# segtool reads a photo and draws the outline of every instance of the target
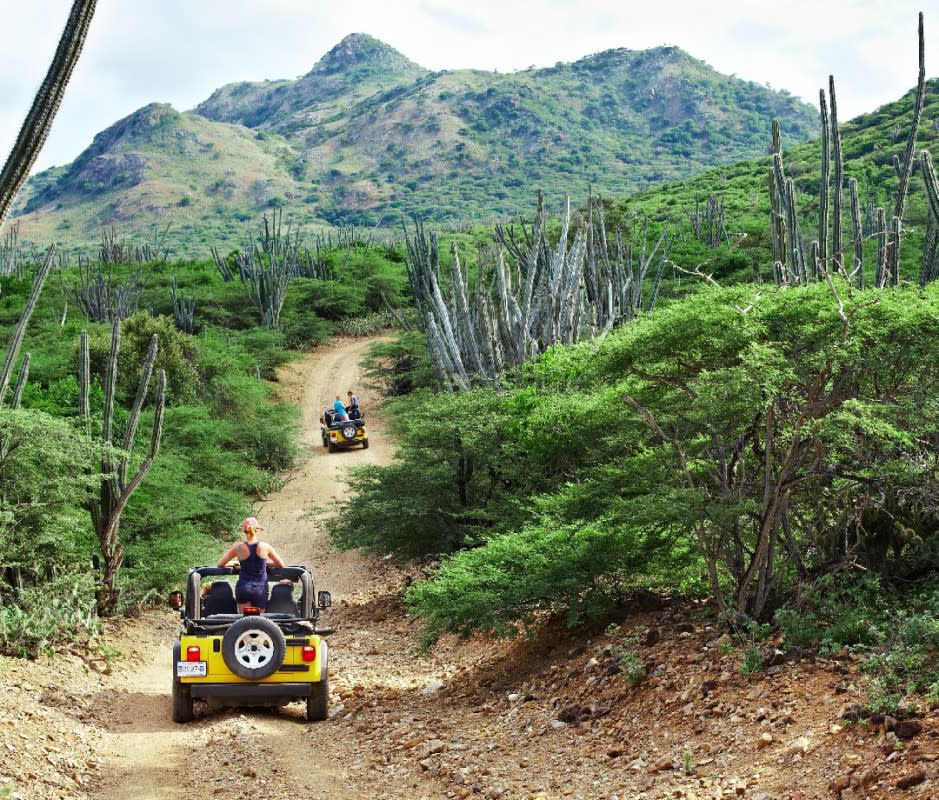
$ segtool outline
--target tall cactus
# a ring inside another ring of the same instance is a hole
[[[854,249],[854,257],[852,266],[848,273],[849,280],[856,280],[859,287],[864,289],[865,283],[863,241],[863,231],[861,219],[857,180],[853,177],[848,180],[852,229],[852,237]]]
[[[652,309],[665,264],[669,245],[667,230],[651,246],[646,225],[641,228],[641,251],[637,258],[618,232],[613,246],[606,238],[601,204],[590,199],[584,224],[574,229],[570,201],[566,197],[555,245],[549,243],[542,196],[532,225],[497,226],[496,237],[503,246],[495,254],[491,265],[481,267],[474,280],[469,280],[455,245],[451,249],[451,274],[441,276],[438,242],[433,232],[427,236],[419,220],[413,236],[406,232],[408,274],[435,370],[446,389],[464,390],[481,383],[497,384],[503,372],[557,344],[570,344],[589,337],[602,336],[616,324],[632,320],[645,307]],[[648,270],[657,264],[648,301],[643,301],[643,288]]]
[[[835,268],[862,288],[865,284],[863,241],[866,226],[862,223],[856,178],[848,180],[852,234],[853,256],[847,265],[842,237],[842,211],[844,183],[843,162],[834,79],[829,75],[829,96],[827,106],[823,90],[819,92],[822,124],[821,175],[819,189],[818,237],[814,255],[818,265],[833,259]],[[874,287],[897,286],[900,281],[900,256],[903,215],[911,177],[916,141],[925,98],[925,59],[923,14],[919,13],[918,29],[919,47],[919,70],[912,125],[904,157],[893,156],[899,184],[892,215],[882,208],[874,210],[872,201],[865,209],[871,222],[869,231],[876,239],[877,246],[874,273]],[[778,120],[774,120],[772,134],[772,163],[769,178],[775,283],[804,282],[808,279],[795,199],[794,184],[783,172]],[[927,153],[921,161],[928,192],[931,166]],[[930,197],[934,215],[939,211],[939,191],[934,198]],[[925,266],[921,271],[921,277],[932,274]]]
[[[786,278],[785,266],[786,260],[786,247],[785,212],[783,206],[783,194],[778,182],[779,177],[776,172],[775,163],[777,155],[781,158],[781,147],[780,124],[778,119],[774,118],[772,122],[772,146],[773,162],[768,172],[768,184],[771,206],[771,230],[773,257],[774,280],[777,285],[784,283]]]
[[[162,430],[165,402],[166,374],[161,370],[157,382],[154,410],[154,420],[149,454],[140,464],[132,478],[128,480],[130,456],[143,406],[148,390],[158,350],[158,336],[153,335],[142,369],[137,391],[123,436],[120,451],[111,451],[118,356],[120,345],[120,321],[114,321],[105,379],[102,438],[108,449],[101,468],[103,477],[98,497],[88,505],[99,543],[99,548],[103,561],[96,594],[97,611],[100,616],[111,616],[116,612],[119,596],[118,577],[123,561],[124,548],[119,536],[120,518],[131,496],[151,468],[158,453]],[[79,410],[87,433],[91,430],[89,398],[90,374],[87,332],[83,331],[80,338],[79,355]]]
[[[241,282],[251,302],[257,308],[260,323],[269,329],[278,329],[280,315],[289,285],[293,278],[301,274],[301,261],[299,253],[299,234],[282,233],[282,216],[275,213],[273,222],[264,215],[257,240],[253,242],[247,242],[240,253],[235,254],[234,261],[238,269]],[[231,271],[226,260],[213,248],[217,267],[226,281],[231,279]]]
[[[895,221],[895,243],[889,253],[890,262],[888,268],[891,276],[896,276],[898,283],[900,248],[900,233],[908,190],[913,167],[914,153],[925,97],[925,56],[923,15],[920,11],[918,28],[919,42],[919,67],[917,89],[914,103],[913,118],[904,156],[901,163],[901,170],[893,217]]]
[[[183,297],[178,294],[178,288],[176,275],[172,277],[171,296],[173,308],[173,315],[176,326],[180,331],[190,334],[194,333],[194,312],[196,300],[194,296],[187,297]]]
[[[832,256],[836,263],[835,270],[843,269],[844,259],[842,248],[842,219],[843,187],[844,179],[841,135],[838,123],[837,102],[835,90],[834,77],[829,75],[830,122],[831,128],[831,143],[834,172],[832,206]]]
[[[96,0],[74,0],[71,11],[45,79],[36,94],[33,103],[0,175],[0,227],[2,227],[14,200],[26,179],[47,137],[75,65],[79,58],[96,5]]]
[[[920,163],[928,200],[929,207],[927,227],[920,273],[920,285],[939,279],[939,184],[932,161],[930,153],[924,150],[920,155]]]
[[[939,279],[939,223],[934,215],[930,212],[927,223],[920,269],[920,285],[924,286],[928,283]]]
[[[902,221],[910,179],[912,172],[915,146],[925,98],[925,54],[923,13],[919,12],[918,33],[919,47],[918,51],[919,67],[917,88],[915,97],[912,124],[904,156],[900,166],[902,170],[893,216],[898,217]]]
[[[882,288],[886,285],[889,268],[888,255],[888,239],[887,232],[886,213],[883,208],[879,207],[875,211],[876,217],[875,225],[877,248],[874,286],[877,288]]]
[[[48,273],[52,266],[55,249],[54,245],[49,248],[43,263],[34,279],[32,290],[11,338],[3,365],[0,369],[0,407],[4,405],[5,396],[10,383],[13,367],[21,348],[27,325],[34,310]],[[16,393],[21,393],[23,388],[19,387]]]
[[[806,283],[806,261],[798,219],[794,182],[791,178],[785,178],[781,152],[777,151],[773,153],[771,187],[775,194],[774,207],[774,235],[779,239],[779,248],[784,258],[777,270],[777,282],[787,282],[791,279],[798,283]],[[774,126],[774,147],[776,135]]]
[[[939,222],[939,184],[930,153],[924,150],[921,154],[921,168],[927,192],[931,212],[934,218]]]
[[[819,187],[819,215],[818,224],[817,257],[813,259],[813,276],[816,278],[819,266],[827,272],[829,255],[828,246],[829,214],[829,198],[831,187],[831,152],[829,118],[828,109],[824,90],[819,90],[819,98],[822,136],[821,141],[821,175]]]

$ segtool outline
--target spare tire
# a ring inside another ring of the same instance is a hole
[[[286,649],[285,636],[276,623],[264,617],[256,616],[246,616],[233,623],[224,635],[222,643],[222,653],[225,663],[234,674],[245,679],[261,679],[269,676],[279,669],[283,662]]]
[[[344,425],[341,430],[342,436],[347,440],[351,440],[355,438],[357,431],[356,425]]]

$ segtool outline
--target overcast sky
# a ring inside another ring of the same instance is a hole
[[[789,0],[778,7],[748,0],[724,0],[719,4],[688,0],[653,1],[636,10],[617,0],[352,0],[99,0],[87,42],[36,168],[68,163],[90,144],[96,133],[150,102],[167,102],[180,111],[191,109],[219,86],[236,81],[300,77],[348,33],[364,32],[384,41],[418,64],[433,70],[472,68],[507,72],[571,61],[610,48],[640,49],[675,44],[725,74],[787,90],[815,105],[830,73],[835,76],[840,118],[845,120],[898,98],[917,83],[917,13],[926,12],[926,77],[939,76],[939,12],[930,17],[923,3],[903,0]],[[0,159],[5,159],[46,71],[71,6],[71,0],[0,0]]]

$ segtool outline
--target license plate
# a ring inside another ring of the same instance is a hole
[[[177,662],[176,667],[176,673],[177,677],[203,677],[207,675],[207,665],[204,660],[199,662]]]

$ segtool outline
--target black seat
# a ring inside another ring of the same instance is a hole
[[[215,614],[233,614],[238,613],[233,590],[231,584],[225,581],[215,581],[211,584],[209,593],[206,596],[203,603],[203,615],[207,616]]]
[[[272,587],[269,600],[266,609],[266,613],[277,613],[288,614],[296,616],[298,613],[298,607],[293,597],[293,589],[292,585],[286,584],[277,584]]]

